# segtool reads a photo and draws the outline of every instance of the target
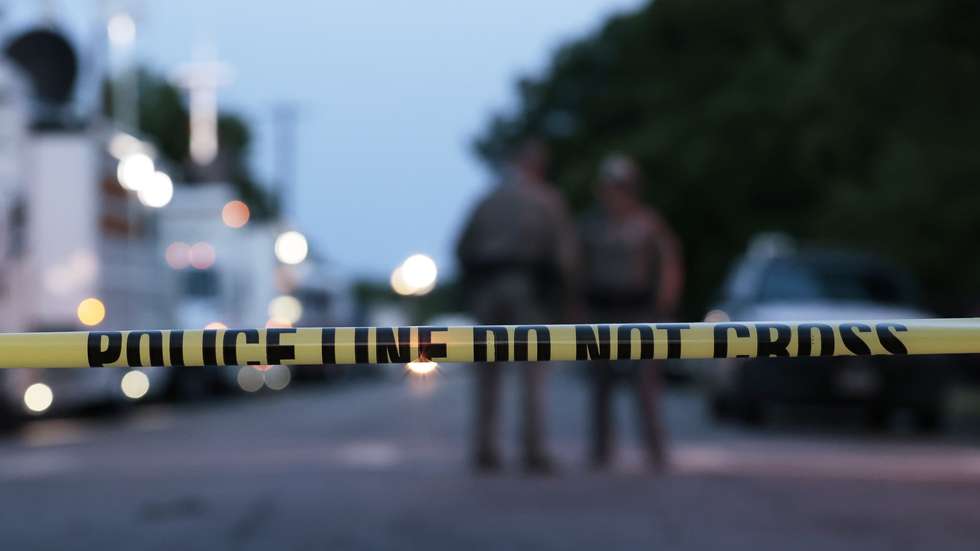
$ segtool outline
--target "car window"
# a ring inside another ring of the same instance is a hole
[[[840,300],[873,302],[891,304],[908,304],[913,302],[912,293],[902,279],[881,268],[856,262],[843,262],[785,259],[778,259],[770,264],[763,279],[759,297],[766,301],[793,300]]]

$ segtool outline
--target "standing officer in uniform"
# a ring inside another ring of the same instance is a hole
[[[672,230],[655,210],[643,204],[640,198],[640,174],[635,162],[623,155],[611,155],[601,164],[595,191],[599,207],[584,217],[579,225],[583,247],[586,301],[592,321],[618,323],[663,321],[672,315],[680,297],[683,274],[680,246]],[[636,393],[640,428],[651,466],[657,470],[663,469],[666,463],[662,428],[659,413],[659,385],[656,362],[648,360],[599,362],[592,365],[592,439],[591,460],[595,468],[606,468],[611,461],[613,436],[611,395],[616,379],[627,379]]]
[[[564,309],[573,293],[573,280],[577,253],[576,232],[565,204],[558,192],[546,179],[547,151],[541,142],[527,141],[516,153],[507,179],[481,200],[469,218],[457,246],[457,255],[462,271],[464,288],[473,313],[482,324],[540,324],[561,321],[565,314]],[[498,447],[500,389],[502,364],[491,363],[476,366],[476,425],[474,461],[478,470],[497,470],[501,463]],[[545,364],[528,363],[519,366],[523,385],[522,433],[524,466],[528,471],[546,473],[554,468],[543,441],[543,409],[542,398]]]

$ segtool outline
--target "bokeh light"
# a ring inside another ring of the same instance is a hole
[[[42,383],[35,383],[26,388],[23,398],[24,403],[28,410],[36,413],[40,413],[48,409],[53,404],[53,393],[50,387]]]
[[[409,372],[415,375],[421,376],[425,376],[432,373],[438,368],[438,364],[436,362],[428,361],[413,361],[406,364],[406,367]]]
[[[268,306],[268,315],[270,320],[274,320],[292,325],[298,322],[301,318],[303,310],[301,302],[295,297],[288,295],[282,295],[271,300]]]
[[[415,254],[406,259],[402,265],[403,276],[407,284],[416,289],[416,294],[423,290],[430,290],[434,286],[437,279],[438,271],[436,264],[431,257],[421,254]]]
[[[169,204],[173,196],[174,190],[173,183],[170,177],[166,174],[156,170],[137,191],[137,196],[140,202],[147,207],[156,208],[161,208]]]
[[[401,264],[393,270],[390,279],[390,285],[396,293],[403,296],[412,295],[420,296],[428,293],[435,287],[438,275],[438,269],[436,263],[431,257],[421,254],[416,254],[409,257]]]
[[[92,251],[85,249],[77,249],[66,261],[57,263],[45,270],[42,277],[44,286],[47,291],[53,294],[64,296],[74,291],[89,287],[94,283],[100,272],[100,267],[98,261]]]
[[[90,326],[96,326],[104,320],[106,313],[106,309],[103,303],[99,299],[90,297],[81,301],[77,307],[76,312],[79,321],[85,325]]]
[[[390,277],[390,284],[392,289],[399,295],[404,296],[413,295],[414,289],[408,285],[404,278],[402,266],[400,265],[394,269]]]
[[[287,387],[291,380],[291,374],[290,370],[287,366],[275,365],[266,370],[263,375],[265,384],[269,389],[276,391],[281,390]]]
[[[264,377],[263,373],[252,366],[244,366],[239,369],[236,380],[240,388],[247,392],[255,392],[261,389],[264,383]]]
[[[206,242],[198,242],[191,247],[189,253],[189,262],[192,267],[202,270],[210,268],[214,264],[216,256],[213,246]]]
[[[146,153],[137,152],[128,155],[120,161],[117,167],[117,178],[121,186],[130,191],[138,191],[152,179],[155,172],[154,162]]]
[[[140,371],[129,371],[123,377],[120,383],[121,390],[126,397],[133,400],[137,400],[143,397],[148,393],[150,386],[150,382],[148,376],[144,373]]]
[[[227,325],[219,321],[214,321],[205,325],[204,329],[209,330],[220,330],[227,329]]]
[[[306,239],[301,233],[294,231],[288,231],[279,235],[276,240],[274,245],[274,249],[276,257],[279,261],[285,264],[298,264],[302,262],[306,259],[308,252],[308,244]]]
[[[187,268],[190,264],[190,253],[191,247],[187,243],[181,242],[173,242],[165,249],[165,259],[167,263],[172,269],[179,270]]]
[[[235,229],[240,228],[247,224],[250,217],[250,209],[244,202],[237,200],[227,202],[222,209],[221,217],[224,224],[229,227]]]
[[[137,138],[124,132],[116,132],[110,140],[107,148],[110,154],[117,159],[121,160],[132,154],[142,152],[146,146]]]

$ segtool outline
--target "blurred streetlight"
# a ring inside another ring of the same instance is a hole
[[[173,196],[174,190],[173,184],[171,178],[166,174],[160,171],[156,171],[152,175],[137,191],[138,198],[143,205],[153,208],[161,208],[169,204]]]
[[[300,233],[296,231],[286,231],[278,236],[275,242],[274,247],[275,254],[278,260],[283,263],[292,265],[299,264],[306,259],[308,252],[308,243],[305,237]]]
[[[117,175],[120,185],[130,191],[138,191],[152,179],[155,173],[155,168],[153,160],[147,154],[140,152],[128,154],[122,158],[117,166]]]

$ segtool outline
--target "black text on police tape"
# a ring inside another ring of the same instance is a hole
[[[543,325],[473,326],[468,342],[441,342],[433,337],[448,332],[448,327],[420,327],[415,330],[417,342],[413,342],[413,327],[354,328],[352,341],[338,342],[336,328],[320,328],[320,364],[336,364],[338,345],[345,344],[352,348],[355,363],[369,363],[373,346],[375,363],[405,363],[415,360],[459,360],[448,356],[450,347],[471,347],[473,361],[528,361],[532,350],[537,361],[553,359],[552,326]],[[834,324],[816,322],[795,324],[773,323],[732,323],[712,324],[713,358],[726,358],[736,342],[749,343],[753,353],[736,356],[830,356],[840,349],[855,355],[872,355],[868,339],[874,339],[886,353],[900,355],[909,353],[899,334],[908,331],[905,325],[893,322],[871,323],[854,322]],[[640,359],[656,358],[657,346],[665,346],[665,358],[683,358],[683,347],[692,324],[662,323],[658,324],[607,324],[574,326],[574,360],[628,359],[634,357],[634,341]],[[131,367],[160,366],[166,364],[179,367],[187,365],[185,350],[185,331],[89,332],[87,339],[88,364],[92,367],[101,367],[119,362],[125,349],[125,364]],[[221,348],[222,365],[239,365],[240,344],[256,347],[261,342],[259,329],[201,330],[200,363],[206,366],[219,365],[217,350]],[[296,359],[296,345],[282,342],[282,335],[296,333],[296,328],[271,328],[265,330],[264,361],[246,360],[247,365],[291,363]],[[164,349],[168,352],[169,362],[165,362]],[[142,354],[144,341],[148,355]],[[419,353],[412,354],[413,344]]]

